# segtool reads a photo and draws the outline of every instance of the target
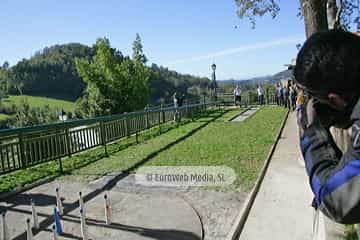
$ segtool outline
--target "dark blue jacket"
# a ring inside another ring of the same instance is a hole
[[[331,136],[329,131],[317,123],[305,129],[300,141],[301,149],[305,161],[306,171],[309,177],[310,184],[314,195],[314,200],[313,204],[315,208],[318,208],[327,216],[337,222],[347,224],[360,223],[360,100],[354,108],[351,116],[352,124],[351,144],[348,149],[344,154],[338,149]]]

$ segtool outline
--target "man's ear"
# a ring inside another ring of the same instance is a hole
[[[333,108],[334,108],[338,110],[344,110],[346,108],[347,104],[347,103],[343,97],[338,94],[334,93],[329,93],[328,95],[329,101]]]

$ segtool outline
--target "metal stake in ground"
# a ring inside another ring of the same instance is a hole
[[[35,204],[33,200],[34,199],[30,199],[31,204],[31,208],[33,223],[33,228],[35,229],[39,229],[39,225],[38,216],[37,212],[35,208]]]
[[[31,222],[29,218],[26,220],[26,222],[27,236],[27,240],[33,240],[33,235],[31,227]]]
[[[82,209],[83,214],[86,219],[86,214],[84,201],[82,196],[82,192],[79,192],[79,205],[80,209]]]
[[[86,221],[83,211],[83,209],[80,209],[80,217],[81,229],[82,239],[84,240],[88,240],[87,231]]]
[[[59,191],[59,188],[56,188],[56,204],[58,209],[58,213],[59,215],[63,215],[63,208],[61,199]]]
[[[58,240],[58,235],[56,230],[56,226],[54,224],[52,227],[53,236],[53,240]]]
[[[60,217],[56,207],[54,207],[54,221],[56,228],[56,232],[59,236],[60,235],[63,233],[61,223]]]
[[[4,212],[1,214],[2,222],[2,239],[5,240],[10,240],[10,236],[8,228],[6,221],[6,212]]]
[[[110,204],[110,200],[107,195],[107,194],[104,195],[105,205],[105,216],[106,224],[108,225],[112,224],[111,223],[112,210]]]

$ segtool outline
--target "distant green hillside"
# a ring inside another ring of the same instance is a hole
[[[25,96],[27,95],[19,96],[15,96],[11,95],[7,98],[2,99],[2,104],[5,106],[10,106],[13,104],[18,105],[16,106],[20,105],[20,104],[22,100],[26,100],[32,108],[33,107],[39,107],[44,106],[49,104],[50,108],[57,109],[61,110],[62,109],[67,112],[73,112],[75,108],[75,103],[73,102],[62,100],[51,98],[43,97]],[[2,117],[0,114],[0,120]],[[6,116],[7,115],[3,114],[2,115]]]
[[[81,94],[85,86],[85,84],[79,76],[76,69],[74,60],[77,58],[81,58],[90,59],[94,54],[94,49],[90,47],[77,43],[69,43],[71,44],[55,45],[51,47],[47,47],[42,50],[37,52],[29,59],[23,59],[10,69],[7,75],[7,79],[9,82],[10,89],[9,90],[10,94],[28,95],[35,96],[44,96],[75,101]]]
[[[50,47],[46,47],[40,51],[36,52],[31,58],[21,60],[15,65],[9,68],[0,67],[0,96],[1,94],[1,89],[7,88],[7,93],[14,95],[22,95],[41,96],[72,101],[74,101],[82,96],[83,91],[86,87],[84,81],[78,74],[75,64],[75,58],[90,59],[95,55],[95,48],[78,43],[68,43],[70,44],[55,45]],[[201,89],[207,89],[210,83],[209,79],[176,72],[164,67],[152,64],[150,68],[151,72],[150,85],[150,93],[149,102],[152,104],[159,104],[161,100],[172,101],[172,95],[176,92],[187,95],[187,98],[192,98],[201,93]],[[122,52],[118,51],[118,55],[122,56]]]

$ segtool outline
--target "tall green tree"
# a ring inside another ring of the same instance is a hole
[[[148,83],[150,76],[150,70],[144,66],[141,62],[131,60],[127,57],[123,57],[121,53],[111,46],[109,40],[105,38],[97,39],[95,46],[96,53],[92,60],[80,59],[76,59],[76,67],[79,74],[87,85],[84,97],[79,104],[82,111],[83,117],[89,117],[127,112],[141,109],[148,103],[149,91]]]
[[[133,48],[132,46],[133,53],[132,57],[134,61],[144,64],[146,64],[147,60],[147,58],[143,52],[143,48],[141,38],[139,34],[137,32],[136,37],[136,38],[133,43]]]

